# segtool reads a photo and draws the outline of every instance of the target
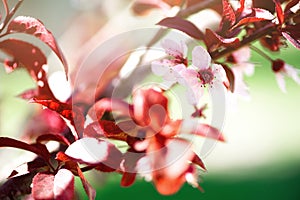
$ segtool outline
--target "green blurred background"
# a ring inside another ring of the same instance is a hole
[[[97,190],[97,199],[107,200],[116,199],[168,199],[172,200],[189,199],[201,199],[205,200],[220,199],[240,200],[269,199],[279,200],[284,199],[296,200],[300,199],[300,122],[299,118],[300,110],[300,86],[296,85],[291,79],[286,79],[288,93],[283,93],[279,90],[269,63],[254,52],[251,60],[256,63],[255,76],[245,79],[250,88],[251,101],[238,100],[237,110],[228,110],[223,131],[227,139],[227,143],[218,143],[214,150],[204,159],[208,172],[201,174],[202,185],[206,192],[202,193],[188,185],[184,186],[178,193],[172,196],[162,196],[158,194],[152,184],[139,179],[134,185],[128,188],[120,187],[120,176],[95,173],[89,173],[88,177],[92,184]],[[30,116],[35,106],[15,97],[24,90],[33,86],[33,82],[24,71],[17,71],[11,74],[5,74],[3,67],[0,68],[0,136],[18,137],[26,123],[26,119]],[[74,1],[42,1],[33,0],[25,2],[18,14],[30,15],[42,20],[51,31],[58,37],[62,36],[66,27],[78,13],[88,12],[88,10],[81,11],[78,6],[74,6]],[[279,54],[275,54],[270,56],[279,57],[285,60],[291,65],[300,68],[300,52],[293,47],[288,47]],[[87,199],[78,180],[76,184],[81,192],[78,199]],[[5,154],[0,150],[0,155],[3,159]],[[86,3],[89,1],[81,1]]]

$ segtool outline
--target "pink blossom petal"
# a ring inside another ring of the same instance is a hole
[[[165,59],[161,61],[153,61],[151,65],[152,72],[156,75],[158,76],[162,76],[166,74],[169,70],[169,69],[172,65],[170,61]]]
[[[227,80],[226,73],[223,67],[221,67],[223,66],[218,64],[214,64],[211,66],[212,70],[212,71],[215,76],[216,81],[215,79],[214,81],[221,82],[221,83]]]
[[[299,71],[295,68],[289,65],[285,64],[284,68],[288,76],[292,78],[297,84],[300,84]]]
[[[248,62],[251,56],[251,52],[249,47],[248,46],[244,46],[246,47],[241,48],[238,50],[233,52],[232,54],[234,57],[236,63],[241,63]]]
[[[181,41],[180,43],[174,42],[176,41],[169,39],[165,39],[167,40],[162,41],[161,45],[165,50],[166,53],[171,56],[176,57],[184,58],[186,56],[187,52],[187,46]]]
[[[235,79],[235,83],[234,94],[237,94],[235,95],[240,96],[246,99],[250,99],[249,91],[248,87],[244,81],[243,78],[243,72],[239,69],[235,67],[233,67],[232,70],[234,74]]]
[[[278,84],[278,85],[282,92],[286,93],[286,90],[284,77],[280,72],[275,74],[276,80]]]
[[[241,67],[245,75],[250,76],[252,76],[254,73],[255,69],[255,65],[252,63],[243,63],[242,62]]]
[[[211,58],[209,54],[204,48],[200,46],[197,46],[193,49],[192,54],[192,64],[200,70],[206,69],[210,66],[211,62]]]

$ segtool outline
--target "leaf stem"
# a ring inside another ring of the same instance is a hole
[[[267,60],[272,62],[274,60],[272,58],[260,49],[252,45],[250,45],[250,48],[256,52],[261,56]]]

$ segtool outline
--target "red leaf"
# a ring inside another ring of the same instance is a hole
[[[170,28],[176,29],[181,31],[185,33],[193,38],[200,40],[202,40],[204,39],[204,35],[201,30],[198,29],[194,24],[187,20],[183,19],[179,17],[170,17],[166,18],[157,23],[157,25],[164,26]]]
[[[56,141],[66,145],[70,145],[70,142],[63,136],[59,134],[43,134],[45,135],[41,135],[37,137],[36,142],[39,143],[50,141]]]
[[[284,22],[284,15],[283,10],[281,6],[281,3],[277,0],[273,0],[276,6],[276,12],[279,23],[279,24],[283,24]]]
[[[218,129],[206,124],[201,124],[199,123],[195,129],[196,130],[192,130],[192,134],[194,134],[200,136],[206,137],[218,140],[224,142],[225,140],[223,135]]]
[[[16,140],[11,138],[1,137],[0,138],[0,147],[11,147],[26,150],[34,153],[42,157],[43,157],[47,162],[50,157],[50,154],[45,146],[41,144],[28,144],[21,141]]]
[[[47,63],[46,57],[45,56],[40,49],[31,44],[28,43],[20,40],[12,39],[6,39],[8,40],[1,41],[0,44],[0,49],[4,51],[6,53],[13,57],[14,63],[20,63],[29,71],[30,75],[34,78],[34,80],[38,81],[39,73],[41,70],[43,65]],[[16,68],[17,67],[19,67],[19,64],[17,64]]]
[[[122,185],[120,186],[127,187],[131,186],[134,182],[136,177],[136,173],[131,173],[125,172],[122,177],[121,182],[120,184]]]
[[[56,41],[54,37],[50,31],[46,29],[46,28],[42,22],[34,18],[30,17],[19,16],[12,20],[9,24],[7,30],[10,33],[14,33],[16,32],[20,33],[24,33],[32,35],[36,37],[48,45],[55,53],[61,61],[63,64],[65,69],[66,75],[67,77],[68,71],[68,67],[65,59],[59,47],[58,46]]]
[[[299,0],[293,0],[289,2],[288,2],[284,10],[284,12],[289,12],[290,9],[295,6],[299,3]]]
[[[15,177],[8,179],[5,183],[1,184],[0,189],[0,199],[22,199],[22,196],[31,193],[31,186],[32,180],[34,176],[37,173],[29,173],[27,174]]]
[[[206,171],[206,168],[203,162],[199,156],[195,154],[194,158],[193,158],[192,162],[200,167],[204,170]]]
[[[292,45],[298,49],[300,49],[300,38],[294,38],[290,33],[286,32],[282,32],[282,35],[290,42],[291,42]]]
[[[54,196],[56,200],[69,200],[74,198],[74,177],[72,173],[69,170],[65,169],[60,169],[57,173],[54,178],[54,184],[53,186]]]
[[[255,22],[270,20],[272,20],[274,19],[274,15],[273,15],[268,11],[263,9],[257,8],[253,8],[252,11],[253,12],[250,17],[246,17],[242,19],[233,27],[231,28],[233,29],[243,25]]]
[[[90,108],[88,112],[88,116],[94,121],[97,121],[101,119],[105,112],[110,112],[114,111],[123,116],[128,116],[128,117],[132,115],[133,109],[131,105],[130,105],[126,102],[122,100],[105,98],[102,98],[102,99],[98,101]]]
[[[133,95],[133,107],[134,119],[139,125],[144,126],[150,126],[156,130],[160,130],[169,118],[168,113],[168,99],[164,96],[162,92],[152,89],[141,90],[137,90]]]
[[[93,138],[83,138],[81,139],[76,141],[69,146],[65,152],[65,154],[71,158],[74,158],[75,161],[86,164],[95,164],[101,163],[107,165],[108,167],[116,169],[119,168],[122,158],[122,153],[112,144],[106,141]]]
[[[86,193],[87,193],[89,200],[94,200],[96,196],[96,192],[86,179],[83,174],[79,166],[77,166],[77,172],[80,178]]]
[[[74,197],[74,177],[72,173],[68,170],[66,169],[60,169],[57,173],[56,175],[44,173],[39,173],[34,176],[32,183],[33,184],[32,191],[32,195],[34,199],[39,200],[50,200],[54,199],[59,200],[66,200],[73,199]]]
[[[236,12],[237,13],[237,17],[239,17],[242,13],[244,11],[245,5],[245,0],[240,0],[240,6]]]
[[[50,200],[54,199],[54,194],[53,190],[54,182],[54,178],[55,178],[53,174],[39,173],[35,175],[32,182],[32,195],[34,199],[39,200]]]
[[[115,139],[123,141],[126,141],[128,135],[127,134],[123,132],[123,130],[118,127],[115,122],[111,121],[104,120],[100,120],[92,123],[87,126],[84,131],[84,136],[89,137],[99,138],[104,137],[111,139]]]
[[[79,108],[66,103],[58,102],[60,101],[50,100],[41,100],[34,98],[32,101],[32,102],[41,104],[41,105],[45,106],[49,109],[56,112],[66,119],[70,122],[71,126],[69,126],[72,131],[72,129],[77,132],[75,133],[76,132],[73,133],[75,137],[79,137],[77,136],[82,133],[84,129],[84,124],[85,118],[83,115],[83,114]]]
[[[226,73],[227,78],[229,81],[229,85],[230,83],[229,87],[231,92],[234,92],[235,83],[235,79],[233,71],[227,66],[227,65],[223,64],[222,65]]]
[[[213,31],[209,29],[206,29],[205,35],[205,39],[204,41],[210,53],[216,49],[221,46],[228,47],[234,47],[238,45],[239,43],[239,39],[237,38],[224,38],[219,35]]]
[[[236,21],[236,17],[234,11],[232,7],[228,1],[229,0],[222,0],[223,8],[223,13],[222,15],[221,28],[222,26],[221,30],[228,30],[228,28],[234,25]]]

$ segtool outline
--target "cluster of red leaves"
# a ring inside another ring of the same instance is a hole
[[[193,152],[189,141],[177,138],[183,120],[171,120],[168,111],[168,99],[162,92],[151,89],[138,91],[133,94],[133,102],[130,104],[124,101],[106,98],[102,98],[94,104],[81,106],[80,94],[76,93],[66,102],[59,101],[54,95],[49,86],[47,78],[47,59],[43,52],[37,47],[25,41],[10,38],[0,41],[0,50],[9,57],[4,62],[5,69],[10,72],[20,68],[25,68],[37,84],[37,88],[22,93],[20,97],[30,102],[39,104],[46,108],[37,113],[27,127],[25,136],[35,142],[29,144],[18,140],[2,137],[0,139],[0,147],[11,147],[25,150],[36,154],[37,158],[25,164],[26,171],[13,170],[7,182],[0,187],[1,198],[13,198],[19,195],[29,194],[32,199],[73,199],[75,194],[74,187],[74,176],[79,176],[89,199],[95,199],[95,191],[84,177],[83,172],[92,169],[104,172],[116,172],[123,175],[121,186],[128,186],[133,183],[137,174],[142,173],[141,170],[150,168],[152,172],[151,176],[158,191],[163,194],[172,194],[178,191],[182,184],[186,181],[191,182],[191,178],[185,178],[190,175],[196,179],[191,184],[198,186],[197,182],[195,165],[205,168],[200,158]],[[68,66],[51,32],[47,30],[43,23],[34,18],[20,16],[10,20],[16,8],[7,13],[7,20],[3,21],[1,32],[6,31],[0,36],[9,36],[13,33],[21,33],[30,35],[39,39],[50,47],[60,60],[65,69],[66,76],[68,76]],[[205,124],[199,124],[190,134],[208,137],[223,141],[223,137],[218,130]],[[125,142],[129,145],[127,150],[124,154],[113,144],[105,139],[111,139]],[[47,141],[55,141],[60,144],[59,149],[51,152],[46,147]],[[117,113],[118,117],[125,119],[120,124],[115,121],[106,113]],[[118,74],[114,71],[112,76],[105,81],[104,85],[110,82]],[[88,116],[93,120],[90,124],[86,125]],[[147,165],[141,166],[141,160],[147,160]],[[168,164],[174,159],[179,160],[171,165]],[[23,183],[21,187],[15,189],[13,185],[19,185]]]
[[[37,127],[33,126],[28,130],[39,133],[31,144],[9,138],[0,137],[0,147],[11,147],[21,149],[35,153],[38,157],[30,162],[26,163],[28,171],[22,175],[16,170],[12,171],[8,181],[0,187],[0,198],[13,197],[19,194],[30,194],[33,199],[72,199],[74,195],[74,176],[79,176],[89,198],[94,200],[96,193],[83,175],[84,171],[93,169],[103,172],[116,172],[122,174],[121,186],[129,186],[134,182],[137,174],[149,176],[160,193],[168,195],[177,192],[185,181],[199,188],[197,181],[197,166],[205,170],[205,166],[199,157],[192,149],[191,142],[180,137],[181,132],[199,136],[209,137],[216,140],[223,141],[223,137],[219,130],[206,124],[196,124],[195,129],[184,132],[184,120],[174,120],[170,117],[168,109],[168,100],[163,91],[152,89],[137,90],[133,94],[131,103],[109,98],[102,98],[95,103],[83,107],[76,100],[79,94],[73,94],[71,100],[62,102],[55,98],[48,84],[46,68],[47,60],[43,52],[37,47],[25,41],[9,38],[0,41],[0,50],[8,55],[9,59],[5,60],[4,65],[8,72],[21,68],[25,68],[37,84],[37,88],[23,93],[21,97],[46,107],[48,111],[42,111],[36,118],[45,119],[45,123]],[[279,49],[285,38],[299,49],[299,9],[295,14],[288,9],[300,2],[295,0],[289,1],[284,11],[279,1],[265,1],[264,8],[256,8],[260,1],[254,1],[254,7],[250,9],[245,7],[245,1],[241,0],[239,9],[234,10],[227,0],[218,0],[214,3],[222,3],[222,9],[218,6],[210,6],[222,14],[222,19],[218,30],[207,29],[204,33],[189,21],[179,16],[166,18],[159,22],[159,25],[180,30],[184,32],[193,38],[204,41],[207,48],[213,59],[228,56],[235,49],[261,38],[262,45],[272,50]],[[8,11],[0,32],[7,31],[0,36],[8,36],[13,33],[29,34],[39,39],[50,47],[61,61],[68,77],[68,67],[54,37],[39,20],[29,17],[17,17],[11,20],[16,8]],[[162,0],[156,1],[138,0],[134,5],[134,11],[139,15],[152,8],[160,8],[167,9],[173,6],[184,6],[189,9],[206,1],[170,1]],[[124,154],[112,143],[107,139],[125,142],[129,146]],[[45,144],[49,141],[55,141],[60,143],[59,149],[50,153]],[[234,78],[231,69],[224,64],[224,68],[230,82],[231,91],[234,86]],[[122,67],[118,68],[102,85],[107,85]],[[277,18],[272,14],[274,3]],[[47,120],[51,122],[55,120],[57,124],[48,124]],[[17,189],[13,186],[25,183]],[[247,33],[241,36],[243,28]],[[104,96],[97,94],[96,99]],[[201,109],[196,115],[202,115]],[[111,115],[116,115],[117,121]],[[269,40],[270,37],[278,39]]]

